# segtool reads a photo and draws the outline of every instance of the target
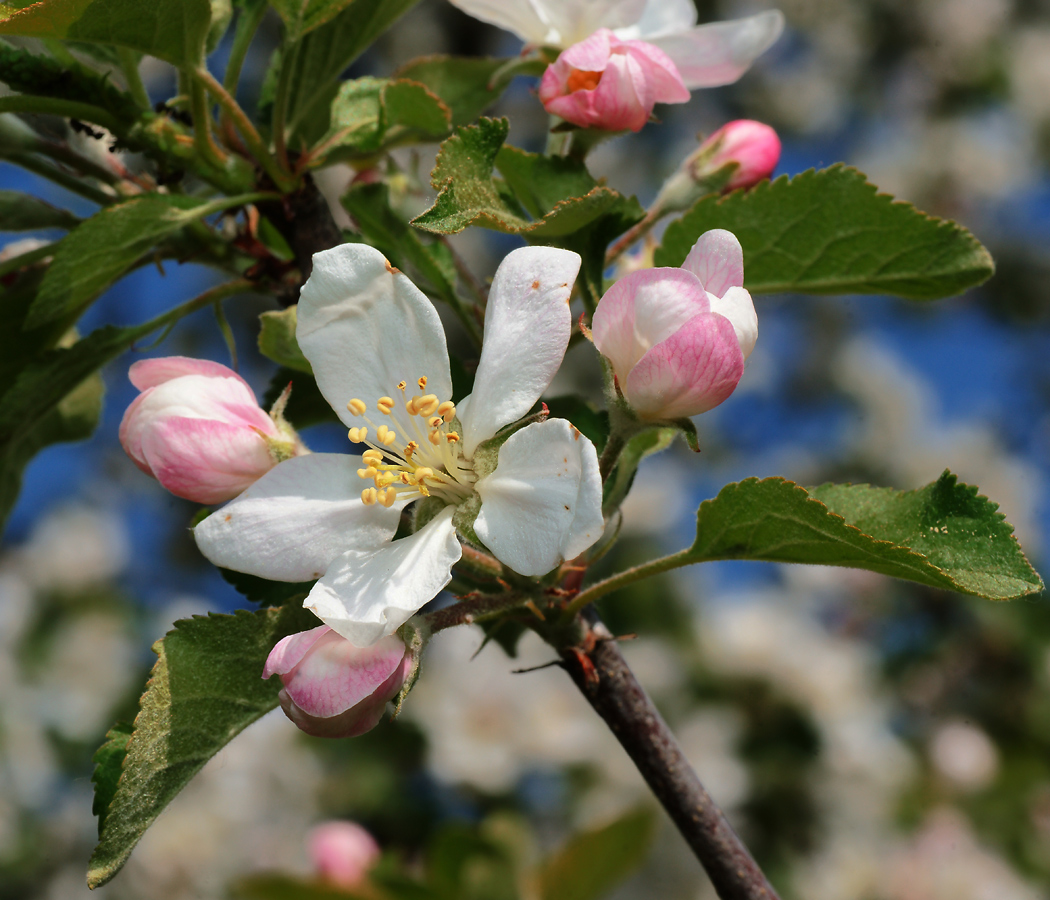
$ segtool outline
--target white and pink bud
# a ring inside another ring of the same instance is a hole
[[[261,409],[249,385],[231,369],[214,362],[183,357],[168,357],[138,361],[129,368],[129,380],[142,392],[126,410],[119,431],[120,442],[134,463],[175,495],[204,504],[220,503],[235,497],[282,460],[306,451],[292,429],[285,423],[277,407],[271,416]]]
[[[355,737],[374,728],[382,717],[387,703],[396,697],[413,672],[414,656],[399,637],[390,634],[369,647],[357,647],[326,625],[283,638],[272,650],[264,666],[263,679],[279,674],[283,686],[278,697],[282,708],[290,720],[305,733],[319,737]]]
[[[771,176],[780,158],[781,142],[774,129],[766,124],[752,120],[736,120],[726,124],[707,138],[688,162],[694,180],[700,182],[718,173],[726,166],[736,164],[729,178],[722,188],[723,193],[740,188],[748,188]]]
[[[592,338],[599,352],[610,361],[621,393],[640,418],[647,420],[671,419],[696,415],[721,404],[736,388],[757,338],[757,315],[749,293],[743,287],[743,258],[740,243],[729,231],[718,229],[703,233],[680,268],[655,268],[634,272],[618,280],[602,297],[592,319]]]
[[[378,843],[366,829],[357,823],[346,821],[329,821],[313,828],[307,838],[307,848],[317,874],[323,881],[341,888],[352,889],[360,887],[367,882],[368,874],[379,860],[381,853]]]
[[[690,93],[673,61],[655,45],[637,40],[621,40],[609,29],[601,28],[585,40],[566,49],[544,73],[539,90],[539,97],[547,111],[577,125],[611,131],[629,130],[638,132],[646,124],[656,103],[681,103],[689,100]]]

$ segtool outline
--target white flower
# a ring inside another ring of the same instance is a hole
[[[566,48],[587,38],[600,28],[609,28],[622,40],[642,40],[659,48],[674,62],[686,86],[691,89],[729,84],[739,79],[757,57],[775,42],[783,29],[784,19],[780,11],[772,10],[741,19],[697,26],[697,10],[692,0],[450,0],[453,4],[472,16],[513,32],[528,44]]]
[[[320,578],[303,604],[354,645],[367,646],[392,633],[446,585],[462,552],[453,519],[458,507],[466,515],[480,504],[472,530],[498,559],[524,576],[542,575],[591,546],[602,533],[601,486],[595,447],[564,419],[550,419],[520,428],[502,443],[495,458],[480,445],[527,413],[550,383],[564,355],[571,328],[569,297],[581,261],[577,253],[551,248],[521,248],[508,255],[495,274],[487,306],[483,347],[472,394],[453,407],[448,351],[438,313],[426,297],[376,250],[362,244],[345,244],[315,256],[313,273],[300,294],[297,339],[314,370],[319,388],[350,429],[350,437],[371,447],[363,455],[315,454],[282,462],[194,530],[199,549],[215,564],[273,580],[295,582]],[[446,507],[415,533],[394,542],[401,508],[424,495],[440,499]]]

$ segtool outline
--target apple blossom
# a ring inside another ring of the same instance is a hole
[[[595,447],[564,419],[537,421],[489,440],[531,410],[559,368],[572,329],[568,302],[581,257],[562,249],[531,247],[515,250],[498,266],[488,298],[482,351],[472,394],[454,406],[448,353],[441,321],[432,303],[375,249],[363,244],[346,244],[315,255],[313,272],[300,293],[297,339],[314,372],[319,389],[348,426],[350,439],[369,448],[361,455],[313,454],[284,462],[194,529],[199,548],[215,564],[281,582],[318,579],[303,605],[357,646],[367,646],[392,633],[445,586],[462,552],[456,531],[463,529],[514,571],[527,576],[542,575],[591,546],[602,535],[601,486]],[[430,498],[416,533],[393,541],[403,507],[421,498]]]
[[[545,72],[539,88],[539,97],[547,111],[577,125],[613,131],[627,129],[637,132],[647,123],[655,103],[679,103],[689,101],[690,94],[673,63],[661,49],[643,41],[621,39],[608,29],[601,28],[585,40],[565,50]]]
[[[341,887],[351,889],[359,887],[366,881],[369,870],[378,862],[381,854],[380,848],[375,839],[366,829],[357,823],[346,821],[330,821],[321,824],[312,829],[307,838],[308,851],[318,875],[326,882]]]
[[[743,287],[743,260],[740,242],[728,231],[717,229],[702,234],[680,268],[656,268],[634,272],[620,279],[602,296],[592,319],[592,338],[599,352],[611,362],[620,391],[639,417],[649,420],[678,418],[703,413],[724,401],[735,389],[757,338],[757,316],[749,293]]]
[[[136,465],[177,496],[207,504],[223,502],[239,494],[280,461],[307,451],[284,420],[277,405],[273,415],[266,414],[259,406],[249,384],[232,370],[218,363],[178,356],[137,361],[129,368],[129,379],[141,392],[124,413],[119,432],[120,443]]]
[[[450,0],[453,4],[472,16],[513,32],[528,44],[566,48],[583,41],[602,28],[609,29],[622,41],[643,41],[660,49],[673,63],[687,88],[692,89],[729,84],[739,79],[755,59],[779,38],[784,21],[780,11],[770,10],[746,18],[697,26],[697,10],[692,0],[529,0],[525,2],[508,2],[504,0]]]
[[[404,643],[397,636],[388,636],[369,647],[357,647],[327,626],[323,625],[307,631],[287,636],[275,645],[264,664],[263,679],[279,674],[283,686],[279,694],[279,702],[286,715],[301,731],[316,737],[355,737],[372,729],[381,719],[387,703],[398,694],[411,673],[414,660]]]
[[[763,123],[751,120],[736,120],[728,123],[708,137],[685,163],[693,180],[699,182],[730,164],[737,166],[722,189],[725,193],[740,188],[748,188],[762,180],[770,177],[779,160],[781,149],[781,142],[774,129]]]

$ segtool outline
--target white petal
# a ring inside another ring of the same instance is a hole
[[[370,549],[353,549],[336,559],[323,577],[314,587],[304,604],[329,626],[359,648],[369,646],[391,634],[445,587],[451,579],[451,567],[460,559],[462,551],[452,521],[454,510],[450,506],[413,535]]]
[[[542,247],[528,247],[515,250],[504,259],[495,273],[487,305],[482,350],[472,395],[457,406],[463,429],[464,454],[470,459],[479,443],[493,436],[497,430],[523,416],[547,388],[561,364],[571,332],[570,293],[581,263],[579,255],[571,251]]]
[[[693,0],[649,0],[642,15],[635,24],[629,27],[615,29],[618,37],[625,40],[639,39],[651,42],[653,38],[690,30],[697,24],[697,11]]]
[[[756,343],[758,334],[758,318],[750,293],[741,287],[731,287],[722,298],[710,296],[711,310],[729,319],[734,328],[745,360],[749,357]]]
[[[474,526],[478,536],[500,560],[521,574],[531,576],[542,575],[591,546],[603,533],[602,488],[595,446],[564,419],[552,419],[530,425],[511,436],[500,448],[497,468],[475,485],[483,503]]]
[[[450,0],[454,5],[473,17],[513,32],[525,42],[535,44],[545,44],[551,41],[550,27],[541,10],[546,4],[529,0],[510,2],[506,0]]]
[[[747,18],[703,25],[689,31],[645,38],[651,43],[661,48],[675,63],[687,87],[692,89],[729,84],[739,79],[755,59],[775,42],[783,29],[784,17],[779,11],[771,10]]]
[[[555,43],[562,48],[587,39],[599,28],[618,29],[634,25],[642,16],[648,0],[538,0],[535,5],[541,8],[542,13],[557,34]]]
[[[285,460],[263,476],[238,497],[208,517],[193,530],[200,551],[215,565],[273,580],[295,582],[320,578],[333,560],[351,548],[372,548],[390,540],[397,528],[401,503],[387,509],[379,505],[365,506],[360,498],[363,481],[355,472],[361,465],[360,457],[348,454],[312,454]]]
[[[363,425],[362,419],[350,415],[345,404],[353,397],[365,401],[371,419],[382,425],[375,405],[378,398],[388,396],[399,399],[396,384],[404,379],[411,393],[435,393],[442,401],[452,398],[448,355],[441,321],[431,302],[377,250],[364,244],[345,244],[314,255],[314,270],[301,292],[298,310],[297,341],[312,366],[320,391],[347,425]],[[425,391],[420,392],[415,382],[424,375],[429,379]],[[395,416],[402,429],[407,415]]]
[[[734,234],[724,229],[712,229],[703,233],[691,249],[681,267],[696,275],[707,292],[717,297],[723,296],[730,287],[743,287],[743,256],[741,244]]]

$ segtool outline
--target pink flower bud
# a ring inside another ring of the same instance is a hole
[[[723,188],[724,193],[739,188],[748,188],[760,181],[770,177],[779,160],[781,149],[781,143],[775,131],[769,126],[753,120],[735,120],[720,128],[703,142],[692,159],[692,173],[695,180],[700,181],[717,172],[729,163],[736,163],[738,167]]]
[[[276,422],[260,408],[250,387],[240,376],[222,364],[183,357],[170,357],[138,361],[129,368],[129,379],[142,392],[126,410],[118,434],[124,449],[141,470],[154,477],[173,494],[204,504],[220,503],[235,497],[280,461],[304,450],[292,430],[282,421]]]
[[[377,862],[381,854],[380,847],[370,833],[360,825],[347,821],[330,821],[315,827],[309,834],[307,840],[308,851],[318,875],[324,880],[334,885],[349,889],[361,886],[366,880],[368,872]]]
[[[638,131],[646,124],[656,103],[677,103],[689,101],[690,95],[675,65],[665,53],[654,45],[638,40],[620,40],[610,29],[602,28],[585,40],[566,49],[544,73],[539,90],[539,97],[547,111],[580,126],[615,131],[626,129]]]
[[[284,688],[279,693],[280,704],[290,720],[305,733],[319,737],[354,737],[373,729],[382,717],[386,704],[398,694],[412,672],[414,659],[402,640],[395,635],[388,636],[369,647],[359,648],[327,626],[320,626],[314,629],[285,637],[273,648],[264,666],[263,679],[279,674]]]
[[[734,235],[718,228],[701,236],[680,268],[655,268],[634,272],[618,280],[601,298],[592,320],[592,338],[598,350],[611,362],[621,392],[640,417],[649,420],[685,417],[705,412],[723,402],[736,388],[757,338],[757,316],[749,293],[743,287],[742,248]]]

